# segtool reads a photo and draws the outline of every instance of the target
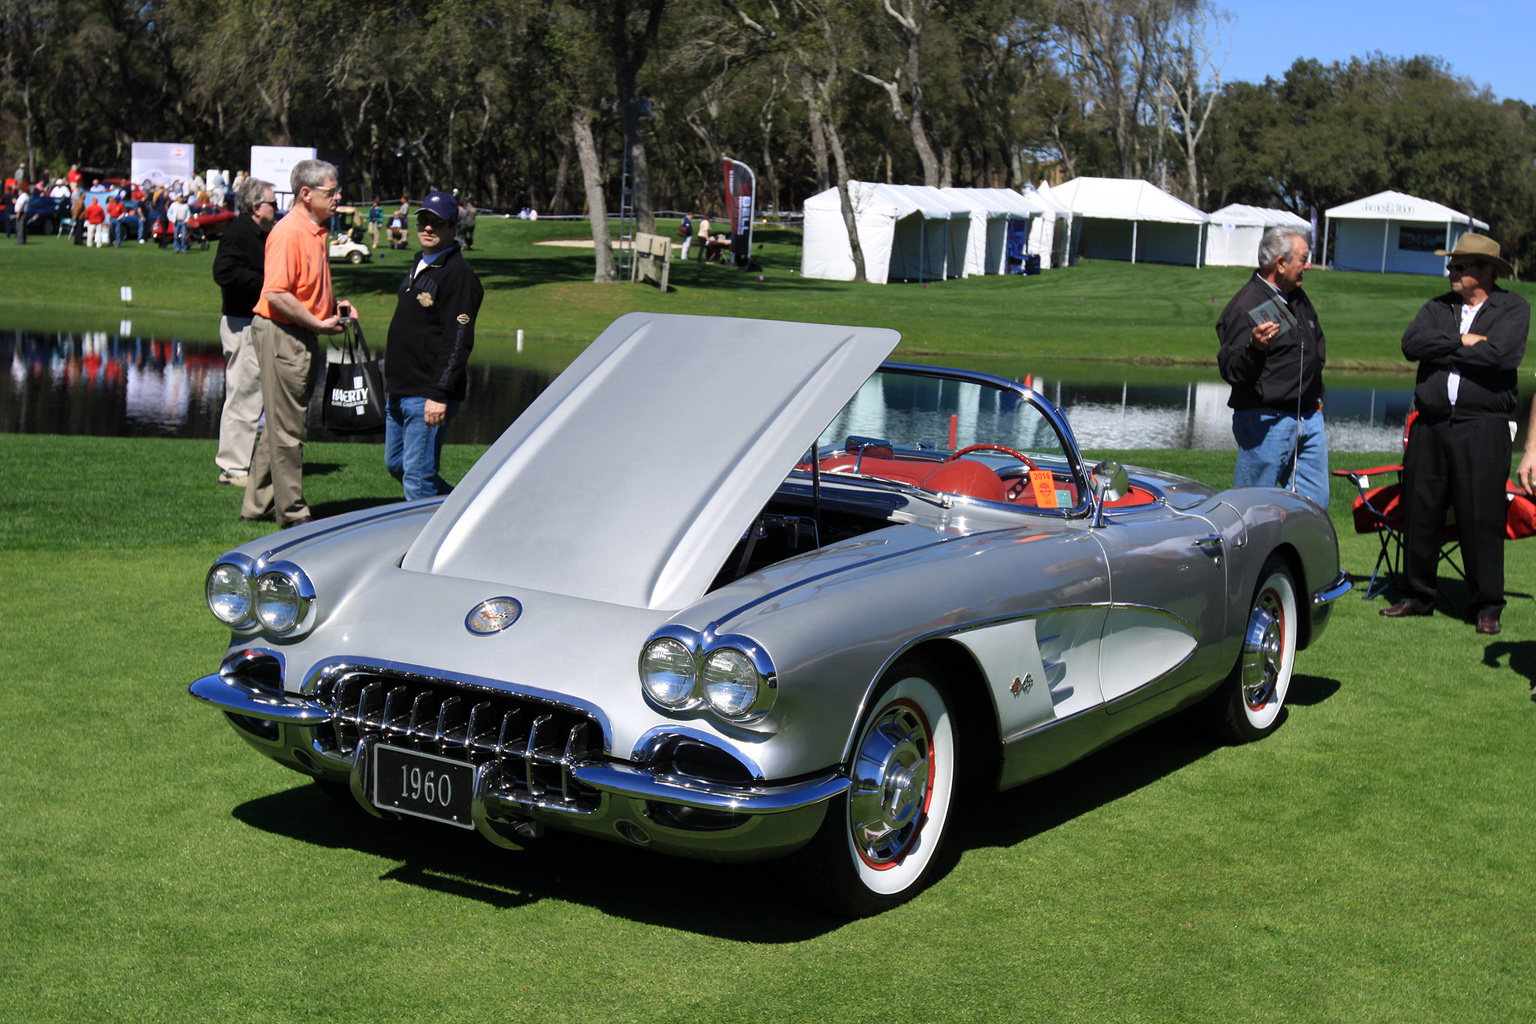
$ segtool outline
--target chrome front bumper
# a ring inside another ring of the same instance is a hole
[[[494,790],[487,764],[477,767],[472,807],[475,828],[496,845],[518,847],[547,827],[587,834],[680,855],[721,860],[745,860],[780,856],[806,843],[821,825],[828,803],[852,785],[840,768],[789,783],[729,784],[649,770],[637,764],[586,761],[570,765],[571,777],[603,795],[596,810],[581,811],[505,797]],[[368,760],[371,744],[361,744],[353,756],[341,757],[317,741],[316,730],[333,722],[332,713],[319,703],[267,690],[235,676],[215,674],[198,679],[190,686],[190,695],[227,713],[240,736],[267,756],[309,776],[349,787],[360,805],[374,816],[395,817],[393,813],[374,806],[370,790]],[[252,729],[242,718],[273,724],[266,730]]]

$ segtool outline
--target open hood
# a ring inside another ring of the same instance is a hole
[[[899,342],[899,333],[886,329],[632,312],[611,324],[534,402],[475,465],[411,545],[402,567],[650,609],[678,609],[700,596],[743,533],[815,438]]]

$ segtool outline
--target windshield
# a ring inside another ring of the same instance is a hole
[[[819,436],[818,447],[822,472],[879,478],[935,490],[1038,508],[1072,510],[1084,499],[1074,458],[1042,400],[1032,398],[1016,383],[926,374],[920,369],[898,370],[887,367],[872,376]],[[958,462],[971,466],[949,466],[937,473],[934,464]]]

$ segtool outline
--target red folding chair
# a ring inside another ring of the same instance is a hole
[[[1402,497],[1402,465],[1386,465],[1364,469],[1334,470],[1331,475],[1347,478],[1360,491],[1351,508],[1355,532],[1361,534],[1375,533],[1380,543],[1379,552],[1363,597],[1368,601],[1381,594],[1402,571],[1402,550],[1404,539],[1404,507]],[[1449,510],[1438,558],[1459,577],[1466,579],[1459,558],[1459,536],[1456,529],[1453,510]],[[1384,484],[1379,481],[1385,477],[1394,478]]]

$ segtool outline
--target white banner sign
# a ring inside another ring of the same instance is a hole
[[[194,174],[194,145],[189,143],[168,143],[134,142],[131,146],[131,165],[130,174],[133,181],[141,184],[147,182],[163,185],[169,185],[177,181],[190,181]]]

